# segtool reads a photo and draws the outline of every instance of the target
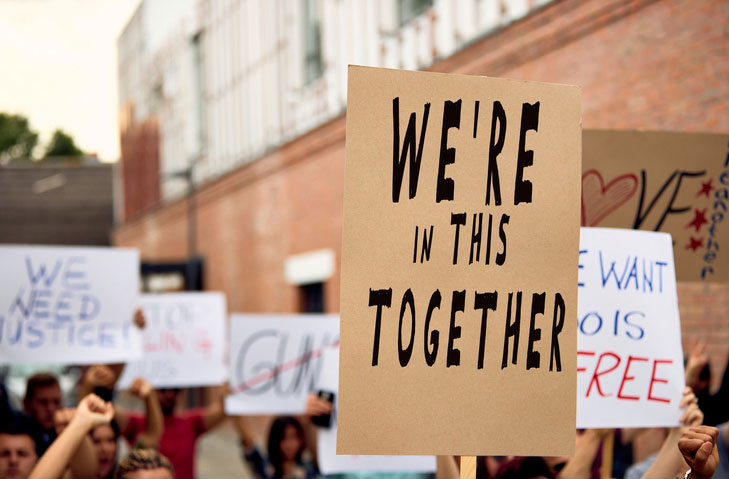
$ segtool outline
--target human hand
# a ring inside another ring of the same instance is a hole
[[[152,391],[152,387],[145,379],[141,377],[136,377],[129,388],[129,392],[133,395],[139,398],[144,400],[148,398]]]
[[[85,377],[86,382],[90,384],[92,388],[99,387],[110,389],[112,389],[117,378],[115,373],[108,365],[92,365],[87,371]]]
[[[331,413],[332,409],[332,403],[328,401],[323,399],[312,393],[307,396],[305,415],[310,416],[319,416]]]
[[[695,426],[690,428],[683,434],[678,443],[679,450],[683,456],[685,461],[691,469],[691,477],[694,479],[711,479],[717,467],[719,459],[716,444],[719,432],[717,428],[706,426]]]
[[[63,408],[56,411],[54,415],[54,427],[57,435],[60,435],[63,431],[66,428],[73,418],[75,413],[75,408]]]
[[[706,345],[705,341],[695,341],[691,347],[687,362],[685,368],[686,383],[690,386],[694,387],[699,377],[700,372],[709,363],[709,358],[706,352]]]
[[[94,394],[89,394],[80,401],[73,417],[73,422],[80,421],[90,428],[109,423],[114,418],[114,410],[113,406],[110,402],[106,402]]]
[[[135,309],[133,321],[136,326],[141,330],[145,328],[146,324],[146,318],[141,308]]]
[[[696,397],[691,388],[692,387],[686,386],[683,392],[683,396],[679,406],[684,409],[684,410],[680,418],[680,423],[685,426],[700,426],[702,423],[704,418],[704,414],[698,406]]]

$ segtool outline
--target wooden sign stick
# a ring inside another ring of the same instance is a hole
[[[615,431],[611,430],[604,438],[602,444],[602,450],[600,474],[601,479],[612,479],[612,469],[614,446]]]
[[[460,456],[460,479],[476,479],[476,456]]]

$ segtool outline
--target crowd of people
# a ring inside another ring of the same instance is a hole
[[[144,378],[136,378],[128,391],[138,400],[143,412],[128,410],[114,404],[116,384],[125,365],[91,365],[84,372],[79,389],[81,399],[75,408],[65,408],[59,380],[49,373],[35,374],[28,379],[21,410],[13,409],[5,387],[0,383],[0,479],[193,479],[195,475],[196,444],[200,437],[226,420],[224,398],[229,392],[227,385],[209,389],[208,406],[200,409],[180,410],[181,389],[153,389]],[[665,430],[662,447],[643,461],[633,464],[632,443],[642,430],[590,429],[576,432],[576,454],[572,457],[478,457],[476,475],[480,479],[597,479],[604,465],[603,447],[613,441],[612,477],[629,479],[665,479],[688,477],[695,479],[729,479],[729,366],[725,372],[719,390],[712,394],[709,387],[711,376],[707,357],[703,345],[693,347],[686,363],[686,387],[680,402],[682,427]],[[300,417],[276,417],[270,425],[267,441],[258,440],[248,417],[238,416],[231,419],[240,438],[242,456],[255,479],[313,479],[322,477],[316,464],[316,417],[332,414],[332,403],[311,393],[307,399],[306,414]],[[438,456],[435,479],[459,478],[459,457]],[[433,474],[338,475],[334,477],[432,478]],[[123,437],[131,451],[120,460],[119,443]]]

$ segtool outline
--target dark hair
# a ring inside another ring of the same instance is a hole
[[[0,425],[0,434],[15,436],[24,435],[28,435],[35,445],[35,440],[33,434],[33,428],[29,421],[22,416],[19,416],[6,423]]]
[[[296,462],[300,462],[304,447],[304,433],[303,428],[297,419],[291,416],[282,416],[275,419],[270,428],[268,439],[268,457],[275,470],[275,477],[279,478],[283,476],[283,456],[281,450],[280,444],[284,438],[286,428],[290,426],[295,428],[298,436],[302,441],[301,446],[296,455]]]
[[[551,479],[556,479],[555,474],[541,457],[517,457],[505,463],[500,466],[496,475],[497,479],[529,479],[543,477]]]
[[[133,449],[125,458],[120,461],[114,474],[115,479],[125,479],[128,473],[135,472],[141,470],[152,470],[161,468],[168,469],[174,478],[174,470],[169,460],[153,449]]]
[[[119,425],[115,419],[112,419],[108,424],[108,426],[112,429],[115,440],[119,439],[121,435],[121,431]],[[95,427],[89,431],[89,435],[91,435],[97,428],[102,426],[97,426]]]
[[[26,404],[31,400],[32,400],[38,389],[54,386],[60,388],[58,379],[53,375],[49,373],[37,373],[28,378],[24,400]]]

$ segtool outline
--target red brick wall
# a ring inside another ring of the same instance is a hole
[[[588,128],[643,129],[729,133],[729,2],[676,0],[561,0],[436,65],[433,70],[582,85],[583,91],[583,125]],[[246,165],[203,188],[197,195],[198,244],[205,261],[207,288],[225,291],[232,311],[288,312],[297,310],[296,289],[284,281],[284,259],[291,254],[331,247],[340,258],[344,144],[344,121],[342,116],[257,161]],[[723,285],[680,284],[679,297],[685,339],[708,339],[715,377],[721,376],[729,350],[729,286]],[[182,259],[186,256],[185,203],[180,201],[120,227],[115,234],[115,244],[139,247],[145,259]],[[325,284],[326,310],[338,311],[339,277],[337,273]]]
[[[122,122],[123,126],[120,141],[122,174],[123,208],[122,214],[125,221],[135,218],[160,202],[159,169],[159,142],[158,121],[154,118],[150,118],[141,123],[133,124]],[[131,111],[125,116],[131,116]]]

